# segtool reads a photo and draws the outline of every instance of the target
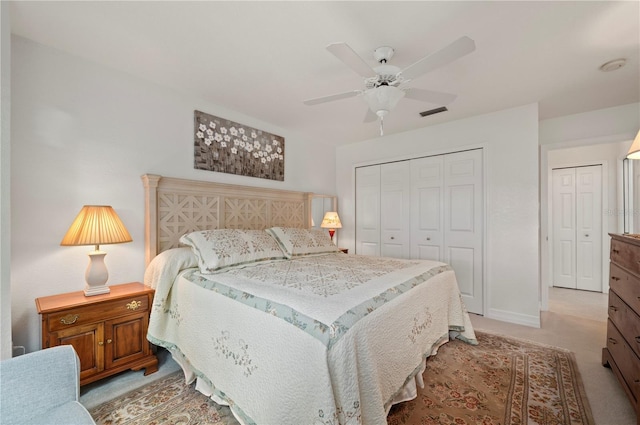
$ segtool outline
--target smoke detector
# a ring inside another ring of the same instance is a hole
[[[600,66],[599,69],[604,72],[607,72],[616,70],[622,68],[626,63],[626,59],[624,58],[620,58],[618,59],[612,60],[605,63]]]

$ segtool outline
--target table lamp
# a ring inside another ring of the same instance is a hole
[[[321,224],[321,228],[325,228],[329,229],[329,234],[332,241],[336,229],[340,228],[342,227],[340,219],[337,212],[326,212],[324,216],[323,220]]]
[[[110,289],[105,284],[108,279],[108,272],[104,260],[106,252],[100,250],[98,245],[131,242],[132,238],[116,213],[111,206],[84,205],[69,228],[61,242],[61,246],[72,246],[95,245],[95,250],[89,253],[90,262],[85,273],[86,286],[84,292],[85,296],[91,296],[109,293]]]
[[[638,131],[638,133],[635,139],[630,148],[626,157],[630,159],[634,159],[636,160],[640,159],[640,131]]]

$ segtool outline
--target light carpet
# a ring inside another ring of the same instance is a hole
[[[563,424],[569,425],[594,424],[591,412],[573,354],[567,350],[477,331],[479,346],[471,346],[460,341],[451,341],[440,348],[439,353],[428,360],[425,375],[425,389],[419,389],[417,399],[393,406],[387,419],[389,425],[453,424],[457,425],[538,424],[542,425]],[[185,385],[183,374],[179,372],[98,406],[90,411],[98,424],[123,425],[187,424],[238,425],[228,407],[218,405],[194,389],[194,385]],[[269,425],[284,425],[288,422],[283,418],[282,423]]]

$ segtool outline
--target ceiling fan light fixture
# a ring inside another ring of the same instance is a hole
[[[433,70],[446,65],[474,51],[475,47],[475,42],[467,36],[463,36],[439,50],[425,56],[407,67],[402,69],[388,63],[394,53],[394,49],[389,46],[379,46],[373,53],[374,58],[380,65],[373,68],[348,45],[343,42],[332,43],[326,47],[328,51],[359,75],[364,78],[364,91],[356,90],[305,100],[304,105],[315,105],[323,103],[362,95],[367,103],[368,108],[364,123],[380,120],[380,134],[383,135],[383,119],[392,110],[403,97],[435,104],[447,105],[455,99],[456,95],[421,89],[404,87],[404,84]]]
[[[383,122],[384,118],[398,103],[405,95],[404,91],[394,86],[382,85],[377,87],[368,89],[364,93],[364,97],[371,111],[375,113],[380,119],[380,136],[384,135],[384,129]]]
[[[395,108],[400,100],[404,97],[405,93],[404,91],[394,86],[380,86],[375,88],[369,89],[364,92],[364,97],[369,107],[374,113],[378,114],[378,111],[390,111]]]

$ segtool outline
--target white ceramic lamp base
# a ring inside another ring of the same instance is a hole
[[[90,262],[85,273],[85,279],[87,284],[84,290],[85,296],[91,296],[110,293],[110,288],[105,285],[108,279],[108,272],[103,258],[107,255],[105,251],[96,250],[89,253]]]

